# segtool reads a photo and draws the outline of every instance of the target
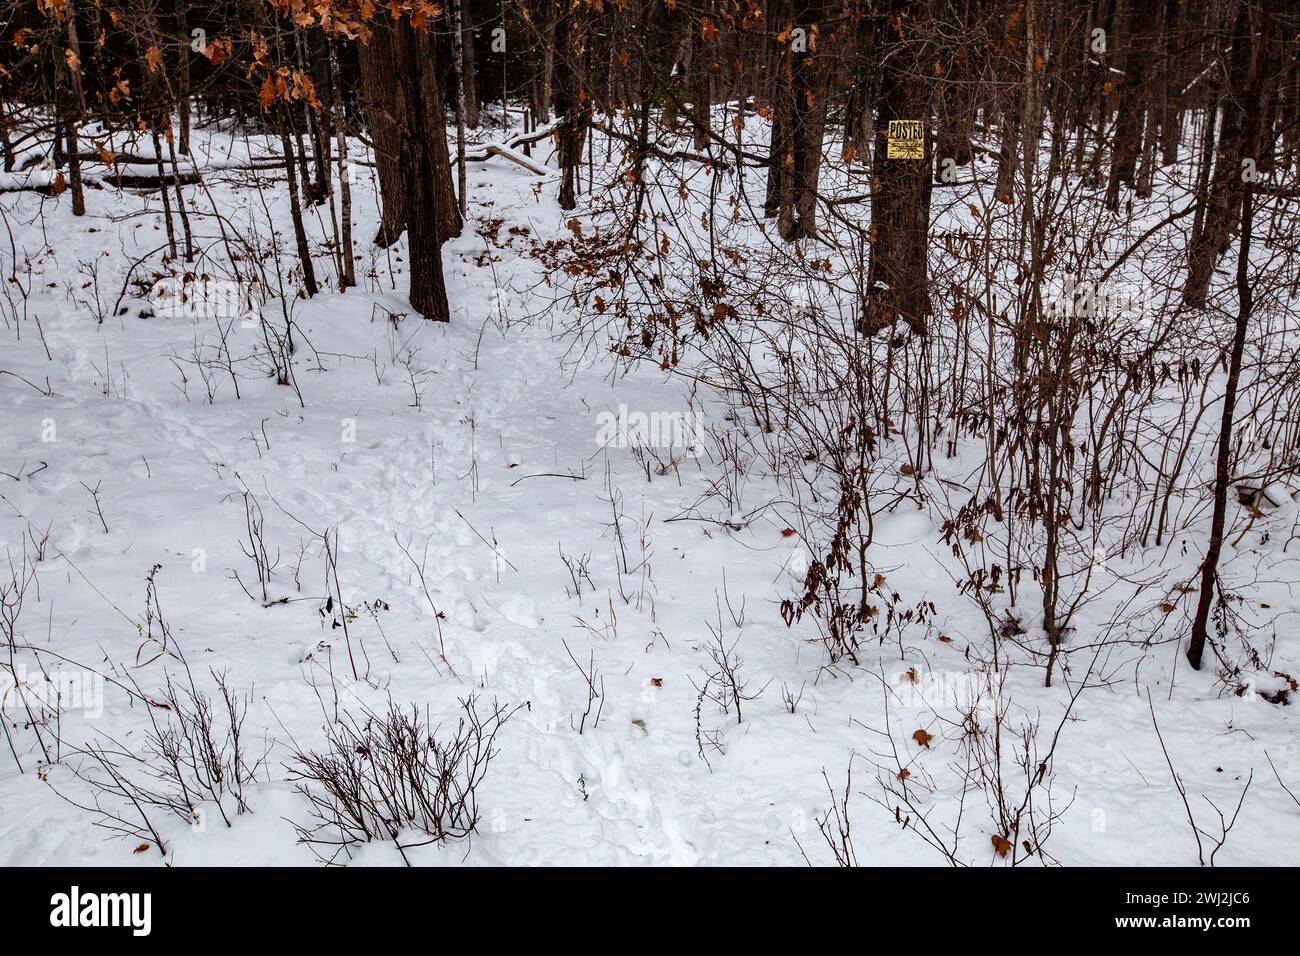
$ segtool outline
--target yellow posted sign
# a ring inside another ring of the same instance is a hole
[[[888,125],[887,144],[887,159],[924,159],[925,137],[923,121],[918,120],[890,120]]]

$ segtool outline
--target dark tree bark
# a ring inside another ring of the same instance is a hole
[[[931,308],[928,278],[928,238],[932,184],[932,134],[926,85],[916,82],[914,55],[905,45],[896,48],[881,76],[878,99],[873,161],[875,188],[873,192],[871,227],[872,242],[862,331],[869,336],[901,319],[917,333],[924,336]],[[925,132],[925,159],[889,159],[887,145],[890,120],[923,120]]]
[[[1208,635],[1208,623],[1217,590],[1217,573],[1225,531],[1228,490],[1231,479],[1232,430],[1246,338],[1252,313],[1253,299],[1248,273],[1252,234],[1253,180],[1247,177],[1241,180],[1239,250],[1236,271],[1237,311],[1227,376],[1218,442],[1214,489],[1214,507],[1207,550],[1200,569],[1200,592],[1187,652],[1188,660],[1194,668],[1199,669]],[[1249,32],[1234,30],[1234,42],[1243,52],[1243,59],[1253,51],[1251,78],[1240,108],[1242,112],[1237,157],[1254,154],[1260,140],[1262,117],[1265,113],[1263,76],[1268,47],[1268,19],[1261,36],[1256,34],[1257,24],[1243,6],[1240,22]]]
[[[343,81],[339,71],[339,62],[336,40],[327,39],[331,82],[331,105],[337,146],[341,227],[339,257],[340,263],[340,286],[345,289],[356,285],[352,237],[351,165],[349,159],[347,145],[346,117],[341,89]]]
[[[437,76],[438,63],[433,40],[423,31],[415,31],[405,19],[394,27],[393,95],[402,98],[407,121],[401,129],[401,154],[411,276],[410,293],[411,307],[428,320],[449,321],[449,310],[441,260],[441,243],[459,230],[460,222],[451,193],[450,172]]]
[[[293,139],[290,133],[290,127],[292,123],[291,104],[284,103],[281,107],[281,122],[280,135],[289,190],[291,216],[298,255],[303,272],[304,288],[308,297],[314,296],[318,290],[308,241],[302,217],[302,200],[295,172],[295,155]]]
[[[408,231],[412,277],[412,306],[425,317],[445,322],[449,315],[441,267],[441,243],[460,232],[462,225],[452,182],[441,89],[438,82],[439,60],[436,41],[425,31],[415,31],[407,20],[395,21],[385,17],[375,19],[370,40],[359,49],[364,102],[373,137],[382,203],[382,220],[375,242],[386,247]]]
[[[535,86],[534,114],[537,122],[542,124],[549,123],[552,107],[552,94],[555,75],[556,21],[550,14],[550,7],[546,6],[543,50],[540,81]]]
[[[935,176],[942,177],[948,159],[953,167],[968,166],[973,160],[973,121],[975,110],[975,79],[970,69],[970,56],[955,60],[939,81],[941,93],[937,98],[937,138],[935,152]],[[969,25],[969,6],[958,10],[956,3],[949,7],[958,32]]]
[[[63,113],[63,131],[69,172],[68,183],[72,200],[72,211],[74,216],[84,216],[85,206],[78,135],[79,126],[85,110],[85,100],[80,71],[80,45],[77,24],[77,10],[73,0],[66,0],[63,11],[65,19],[66,53],[55,47],[54,54],[61,63],[55,63],[64,76],[65,91]]]
[[[463,9],[469,5],[463,0],[451,0],[453,29],[452,33],[453,65],[453,74],[455,85],[455,113],[457,128],[456,134],[457,204],[459,214],[463,217],[467,210],[467,172],[465,154],[467,115],[467,90],[472,90],[472,82],[466,82],[466,56],[465,29],[463,25]]]
[[[304,182],[304,193],[313,205],[323,203],[332,193],[331,155],[332,147],[328,127],[329,115],[304,100],[302,107],[311,148],[312,177]],[[325,66],[327,58],[324,54],[326,39],[317,31],[305,32],[295,29],[295,53],[299,69],[311,78],[318,91],[329,91],[329,80]],[[306,170],[307,157],[304,152],[300,158]],[[304,151],[301,138],[298,143],[299,150]]]
[[[827,111],[829,70],[824,49],[826,38],[818,39],[819,28],[823,28],[828,6],[823,0],[812,0],[796,7],[795,26],[806,32],[802,50],[791,47],[789,54],[789,95],[783,99],[787,109],[788,154],[785,161],[788,174],[782,181],[781,204],[778,225],[781,236],[786,242],[815,237],[818,186]]]
[[[828,104],[829,56],[825,51],[826,35],[819,38],[828,6],[825,0],[803,0],[790,9],[791,35],[773,45],[769,63],[772,124],[767,166],[768,175],[763,214],[769,218],[776,216],[779,235],[788,242],[815,237],[818,187]],[[824,49],[816,48],[820,38]]]
[[[1218,143],[1213,159],[1213,175],[1204,197],[1205,211],[1202,226],[1189,245],[1188,275],[1183,289],[1185,304],[1196,309],[1205,306],[1215,263],[1230,245],[1232,228],[1238,220],[1244,195],[1243,160],[1255,158],[1256,146],[1246,134],[1247,124],[1253,121],[1257,129],[1261,110],[1262,85],[1250,80],[1252,51],[1255,59],[1256,82],[1262,79],[1262,45],[1250,41],[1252,21],[1249,5],[1244,3],[1239,7],[1230,38],[1228,94],[1224,98]],[[1201,161],[1209,164],[1211,158],[1206,154]]]
[[[433,196],[433,208],[441,243],[460,234],[463,224],[453,183],[449,149],[446,133],[447,123],[442,87],[439,81],[439,59],[437,42],[428,30],[412,32],[415,38],[416,62],[419,78],[421,110],[411,110],[413,115],[424,116],[423,135],[429,146],[429,167],[427,171]],[[413,167],[406,166],[409,175]],[[410,188],[408,175],[408,196]]]
[[[464,120],[469,129],[477,129],[481,123],[477,85],[476,63],[474,44],[474,25],[472,17],[472,4],[467,0],[459,0],[461,25],[460,38],[462,49],[462,66],[461,75],[465,105]]]
[[[1162,51],[1165,57],[1163,65],[1164,81],[1162,112],[1160,127],[1161,164],[1166,166],[1178,163],[1182,136],[1182,124],[1183,118],[1179,74],[1170,58],[1170,47],[1180,27],[1180,13],[1178,0],[1167,0],[1164,17],[1164,28],[1162,32]]]
[[[177,109],[179,121],[179,131],[177,149],[183,155],[189,155],[189,145],[191,118],[190,65],[191,39],[188,24],[188,12],[189,6],[186,0],[175,0],[174,11],[178,40],[177,85]]]
[[[582,149],[591,115],[591,103],[583,88],[583,64],[586,54],[586,37],[576,12],[566,5],[559,17],[555,32],[555,49],[553,102],[560,121],[558,131],[558,158],[562,172],[558,201],[560,208],[568,210],[577,208],[576,189],[577,172],[582,160]]]
[[[1203,229],[1206,214],[1210,177],[1214,164],[1213,157],[1221,94],[1220,85],[1216,82],[1210,82],[1210,91],[1205,109],[1199,146],[1196,177],[1196,203],[1188,248],[1195,248]]]
[[[1129,7],[1126,29],[1123,33],[1123,51],[1119,61],[1123,76],[1111,153],[1111,168],[1105,205],[1112,210],[1119,209],[1120,185],[1137,186],[1137,166],[1143,150],[1147,111],[1149,46],[1154,41],[1158,6],[1149,0],[1138,0]]]
[[[765,218],[776,218],[782,207],[782,195],[787,189],[785,184],[790,175],[792,160],[790,89],[786,76],[786,58],[779,43],[773,38],[768,40],[767,65],[764,72],[767,80],[765,95],[772,114],[767,167],[767,179],[763,210]],[[781,0],[773,0],[769,15],[778,19],[782,13]]]
[[[1247,274],[1252,234],[1252,191],[1249,187],[1243,200],[1240,242],[1236,279],[1238,305],[1218,442],[1211,528],[1206,554],[1200,567],[1200,593],[1186,656],[1194,669],[1199,669],[1208,635],[1208,624],[1217,588],[1217,572],[1225,532],[1228,489],[1230,482],[1232,431],[1246,336],[1252,311],[1252,296]]]
[[[0,150],[3,156],[3,171],[12,173],[14,164],[14,156],[13,145],[10,137],[9,128],[11,122],[4,107],[3,101],[6,97],[0,96]]]
[[[951,159],[956,167],[968,166],[974,159],[972,140],[972,118],[974,114],[974,88],[972,82],[960,77],[944,89],[950,91],[940,100],[946,106],[940,116],[935,158],[941,163],[946,159]],[[936,164],[936,175],[943,171]]]
[[[410,123],[404,98],[397,95],[397,84],[393,75],[396,26],[389,17],[378,17],[373,21],[370,42],[358,44],[358,51],[363,101],[373,144],[381,201],[381,224],[374,241],[379,246],[386,247],[397,241],[405,230],[407,202],[402,157],[403,131]]]
[[[693,117],[695,125],[694,146],[697,151],[705,150],[710,140],[712,109],[712,79],[717,66],[715,55],[716,45],[713,39],[701,36],[697,38],[693,36],[693,42],[688,70],[691,87]],[[706,0],[704,10],[706,15],[712,13],[712,3]]]

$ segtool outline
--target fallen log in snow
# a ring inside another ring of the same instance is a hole
[[[495,144],[488,144],[483,147],[481,152],[466,154],[465,158],[467,162],[485,162],[492,156],[497,156],[522,167],[539,176],[548,177],[556,175],[556,171],[506,146]],[[454,165],[456,157],[451,157]]]
[[[466,162],[485,162],[494,155],[516,164],[538,176],[551,177],[557,175],[556,171],[518,151],[518,147],[538,142],[550,137],[554,133],[555,125],[549,125],[532,132],[515,136],[503,144],[499,143],[479,144],[466,152],[465,158]],[[454,167],[458,159],[453,151],[448,157]]]
[[[103,170],[83,169],[82,180],[84,187],[99,188],[106,185],[122,188],[152,190],[175,185],[178,178],[181,185],[189,185],[203,182],[203,172],[279,170],[284,166],[283,160],[270,159],[249,161],[218,161],[205,165],[203,170],[192,164],[182,164],[178,172],[165,163],[163,174],[159,174],[156,161],[144,157],[118,156],[110,172],[106,166]],[[13,173],[0,173],[0,193],[31,191],[49,195],[58,195],[68,185],[66,178],[59,183],[60,171],[43,167]],[[102,165],[100,158],[92,153],[86,160]]]

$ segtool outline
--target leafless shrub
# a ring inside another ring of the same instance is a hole
[[[172,649],[171,631],[162,611],[156,583],[156,575],[163,567],[159,564],[155,564],[148,573],[146,579],[146,601],[145,622],[137,625],[142,641],[136,651],[135,660],[136,666],[145,666],[166,655],[176,656]]]
[[[619,596],[626,605],[633,605],[638,612],[648,603],[652,621],[655,617],[655,597],[657,590],[652,573],[653,539],[650,533],[653,511],[647,514],[643,501],[641,517],[637,524],[636,547],[639,552],[634,566],[628,554],[629,549],[623,526],[624,511],[622,492],[613,485],[612,471],[607,460],[605,478],[605,495],[602,499],[610,504],[611,520],[606,526],[610,531],[613,542]],[[624,576],[635,577],[635,587],[630,589],[624,583]]]
[[[720,755],[725,755],[725,744],[722,738],[722,732],[720,728],[706,729],[704,725],[703,708],[704,701],[709,698],[709,680],[705,680],[704,686],[696,686],[696,700],[694,708],[695,737],[697,746],[697,754],[711,771],[711,763],[708,756],[710,752]]]
[[[75,297],[74,302],[96,319],[97,324],[102,325],[106,317],[111,314],[111,306],[101,288],[100,270],[103,260],[110,253],[106,252],[88,262],[82,261],[78,263],[78,273],[84,280],[80,285],[83,294]]]
[[[233,385],[236,399],[240,398],[239,382],[235,359],[230,350],[230,335],[237,318],[226,319],[224,325],[219,317],[213,320],[217,331],[217,343],[211,343],[206,336],[195,332],[187,355],[179,353],[173,348],[169,360],[179,373],[181,382],[175,386],[182,396],[189,400],[187,385],[189,380],[185,370],[190,367],[203,383],[208,404],[214,404],[223,380],[228,377]]]
[[[431,539],[427,537],[419,562],[412,555],[409,544],[403,544],[395,531],[394,541],[407,559],[418,579],[421,590],[432,614],[438,641],[438,655],[451,674],[456,677],[456,672],[447,655],[442,625],[445,615],[438,607],[434,599],[425,574],[428,557],[428,550]]]
[[[1188,823],[1194,837],[1199,865],[1203,867],[1214,867],[1217,853],[1221,850],[1238,818],[1253,779],[1253,767],[1241,791],[1231,818],[1226,817],[1221,808],[1202,793],[1202,797],[1218,818],[1217,834],[1207,830],[1198,822],[1181,777],[1175,768],[1159,728],[1149,691],[1147,695],[1153,726],[1167,763],[1175,787],[1183,804]]]
[[[837,794],[824,770],[822,775],[830,797],[830,805],[816,821],[819,832],[830,851],[837,866],[841,868],[853,868],[859,865],[851,833],[851,824],[849,809],[852,782],[852,757],[847,771],[843,791]],[[812,864],[795,835],[795,840],[806,862]]]
[[[586,707],[579,721],[578,730],[579,736],[584,732],[586,719],[590,716],[596,701],[600,701],[593,722],[593,730],[597,727],[603,710],[604,696],[604,681],[595,664],[594,651],[591,652],[588,666],[584,668],[576,659],[566,642],[562,641],[563,646],[576,667],[583,678],[587,693]]]
[[[25,728],[32,730],[44,761],[50,762],[51,754],[43,733],[49,714],[34,709],[29,695],[23,691],[23,681],[18,662],[19,638],[19,623],[28,591],[37,583],[37,562],[30,559],[25,549],[16,565],[12,553],[7,553],[8,572],[0,576],[0,651],[4,656],[0,681],[5,693],[0,695],[0,724],[4,729],[6,741],[13,758],[21,773],[23,768],[15,735],[22,727],[7,716],[7,709],[21,702]]]
[[[589,574],[590,551],[580,555],[565,553],[562,546],[557,541],[557,547],[560,558],[569,574],[572,586],[572,592],[567,585],[565,591],[566,597],[581,598],[584,581],[589,590],[594,590],[594,585]]]
[[[122,838],[143,839],[165,855],[168,849],[152,817],[156,813],[178,818],[197,831],[205,830],[210,811],[231,827],[235,816],[250,812],[247,789],[257,781],[267,753],[255,754],[248,747],[244,726],[250,695],[235,692],[224,674],[211,669],[216,695],[200,690],[188,666],[184,664],[184,680],[178,684],[169,673],[160,696],[145,695],[136,685],[136,695],[147,704],[149,727],[140,753],[114,737],[97,738],[79,751],[82,760],[72,768],[76,777],[91,787],[93,804],[87,806],[56,790],[65,801],[95,815],[96,825]]]
[[[363,643],[359,644],[365,667],[364,675],[358,671],[349,625],[357,616],[356,612],[344,602],[338,572],[338,526],[320,532],[325,563],[326,598],[319,609],[322,624],[332,630],[342,628],[353,680],[360,680],[369,674],[370,662]]]
[[[497,752],[494,738],[511,713],[495,702],[486,718],[478,713],[475,696],[461,700],[462,714],[455,726],[440,734],[414,704],[408,711],[391,702],[383,716],[365,708],[359,715],[348,712],[326,727],[326,747],[323,752],[299,751],[294,756],[289,775],[312,808],[309,823],[294,823],[300,842],[311,847],[322,861],[330,865],[356,847],[369,841],[391,840],[409,866],[406,851],[412,847],[466,838],[476,830],[480,817],[478,791]],[[409,830],[428,837],[406,838]]]
[[[100,488],[101,482],[97,482],[93,489],[84,482],[80,482],[81,486],[91,495],[94,506],[94,511],[89,513],[94,514],[100,521],[105,534],[110,533],[103,513],[100,495]]]
[[[1012,867],[1035,859],[1045,865],[1059,862],[1046,850],[1055,825],[1070,806],[1072,798],[1061,804],[1053,790],[1053,761],[1062,732],[1082,691],[1089,685],[1086,677],[1076,684],[1050,737],[1041,732],[1039,719],[1011,720],[1009,699],[1003,694],[1003,671],[975,674],[966,694],[941,710],[929,708],[929,729],[919,727],[910,735],[917,748],[910,756],[900,745],[890,715],[891,690],[884,681],[885,725],[878,733],[887,747],[876,762],[877,792],[870,798],[892,816],[901,829],[910,830],[956,867],[980,859],[1003,860]],[[919,755],[946,744],[953,745],[958,759],[947,767],[958,795],[954,806],[938,808],[927,799],[941,788]],[[963,827],[968,819],[967,797],[976,793],[984,798],[989,818],[989,844],[973,853],[963,848]]]
[[[742,704],[757,699],[769,684],[770,680],[755,691],[749,690],[750,682],[739,677],[739,672],[744,662],[735,652],[739,638],[728,647],[724,642],[721,631],[710,626],[713,639],[706,649],[713,667],[700,667],[705,676],[703,683],[695,686],[698,693],[718,705],[722,712],[729,715],[734,707],[737,725],[743,722]]]
[[[1300,798],[1284,783],[1278,771],[1266,749],[1265,754],[1278,782],[1280,787],[1295,804],[1300,808]]]
[[[254,563],[261,603],[266,607],[271,603],[268,590],[275,568],[279,565],[280,553],[278,549],[273,559],[265,540],[265,525],[262,509],[252,494],[246,490],[242,494],[245,511],[246,529],[248,538],[247,542],[240,541],[240,550]],[[235,580],[250,598],[257,599],[239,577],[238,572],[233,571]]]
[[[412,394],[411,407],[417,410],[422,409],[422,399],[424,390],[433,374],[429,367],[416,360],[420,350],[407,347],[400,352],[396,358],[397,365],[405,371],[406,383]]]
[[[959,749],[965,759],[965,780],[985,796],[993,832],[990,838],[994,854],[1014,866],[1036,857],[1043,863],[1057,863],[1046,848],[1054,827],[1072,800],[1058,807],[1052,790],[1053,760],[1059,736],[1073,704],[1073,698],[1052,736],[1045,743],[1041,739],[1038,719],[1012,724],[1008,717],[1009,703],[999,696],[990,702],[974,701],[962,710]]]
[[[708,625],[712,641],[705,647],[711,663],[700,667],[704,679],[698,683],[691,678],[696,694],[694,713],[697,754],[711,770],[708,753],[723,755],[726,751],[723,727],[705,727],[704,706],[705,701],[711,702],[728,718],[734,709],[737,725],[743,722],[742,704],[758,698],[770,683],[770,679],[756,690],[750,690],[750,682],[738,676],[744,661],[735,653],[739,637],[728,646],[724,640],[720,618],[718,626]]]

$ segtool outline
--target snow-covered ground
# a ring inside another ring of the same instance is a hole
[[[14,750],[0,744],[0,864],[314,864],[318,856],[296,838],[311,809],[291,779],[294,751],[320,750],[335,711],[415,705],[437,726],[454,726],[464,697],[510,709],[478,798],[481,820],[472,838],[405,850],[413,864],[833,864],[817,825],[847,792],[853,845],[859,864],[943,864],[886,787],[903,788],[943,835],[963,801],[961,740],[948,696],[972,674],[967,645],[988,640],[987,625],[954,586],[936,520],[909,501],[876,523],[873,559],[905,606],[934,602],[932,619],[830,670],[810,620],[787,627],[778,610],[807,563],[761,478],[746,488],[748,521],[697,509],[720,472],[707,453],[660,469],[610,433],[620,414],[709,414],[679,378],[645,368],[613,380],[601,357],[579,362],[551,307],[556,292],[534,247],[569,235],[551,183],[497,157],[469,169],[469,225],[443,249],[452,321],[443,327],[404,313],[405,247],[371,247],[377,204],[368,170],[355,183],[358,288],[296,300],[295,388],[276,384],[250,357],[266,351],[261,330],[236,318],[225,333],[239,383],[202,362],[224,353],[214,319],[145,308],[164,242],[157,193],[88,189],[85,218],[72,217],[68,194],[0,196],[14,240],[0,242],[31,294],[0,332],[0,534],[12,568],[35,564],[16,625],[14,663],[33,682],[39,666],[78,677],[86,691],[36,733],[11,686],[3,711]],[[1049,806],[1040,792],[1038,814],[1060,813],[1045,851],[1062,864],[1195,865],[1197,849],[1151,713],[1201,826],[1218,834],[1214,804],[1230,817],[1252,771],[1254,777],[1218,864],[1272,865],[1300,863],[1300,810],[1279,782],[1300,789],[1300,756],[1292,707],[1225,693],[1210,671],[1191,672],[1176,642],[1159,644],[1080,688],[1066,679],[1044,689],[1041,668],[1011,668],[1000,691],[1013,727],[1037,722],[1040,753],[1056,735]],[[243,743],[265,761],[230,827],[210,810],[194,825],[159,810],[148,813],[167,851],[98,827],[84,748],[97,742],[142,754],[164,681],[183,672],[182,655],[200,688],[211,692],[215,670],[248,704]],[[223,231],[290,263],[294,247],[282,181],[259,193],[248,174],[231,170],[187,190],[203,274],[226,254]],[[1300,558],[1269,553],[1250,598],[1283,613],[1271,669],[1300,674],[1295,624]],[[1002,865],[985,791],[967,790],[955,857],[973,865]],[[701,696],[719,639],[747,689],[740,714]],[[260,510],[274,571],[263,603],[250,547],[245,491]],[[375,841],[339,861],[399,866],[404,858],[390,841]],[[195,135],[199,155],[249,148],[221,132]],[[1083,609],[1079,632],[1104,626],[1111,611]],[[164,645],[146,607],[150,593],[170,632]],[[324,238],[328,209],[307,212],[317,243]],[[1294,505],[1263,518],[1283,530],[1295,522]],[[1199,542],[1169,560],[1194,569]],[[132,267],[140,282],[112,309]],[[321,537],[337,534],[333,571]],[[321,254],[317,273],[332,277],[330,255]]]

